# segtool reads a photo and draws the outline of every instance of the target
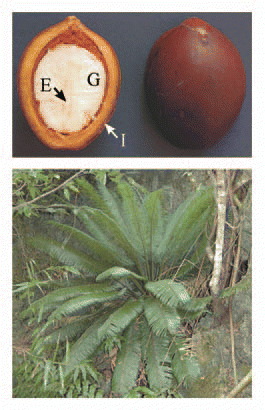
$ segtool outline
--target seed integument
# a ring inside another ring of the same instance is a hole
[[[91,121],[95,118],[104,98],[106,82],[106,72],[103,64],[94,54],[83,48],[72,44],[63,44],[49,50],[40,61],[34,75],[34,96],[39,106],[39,112],[45,124],[49,127],[62,133],[77,132],[81,130]],[[55,88],[60,91],[62,90],[66,101],[56,97]],[[92,73],[97,73],[91,79],[89,83],[88,76]]]

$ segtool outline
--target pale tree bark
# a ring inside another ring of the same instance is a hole
[[[210,285],[211,292],[214,297],[218,297],[221,291],[220,286],[220,279],[222,268],[223,251],[224,239],[224,235],[226,216],[226,195],[227,197],[226,188],[226,170],[216,170],[216,177],[215,181],[216,185],[216,191],[217,213],[217,223],[216,240],[214,260],[214,266],[211,280]]]
[[[233,398],[235,397],[244,389],[252,382],[252,369],[241,381],[228,395],[226,398]]]

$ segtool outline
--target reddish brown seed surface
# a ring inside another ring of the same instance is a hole
[[[147,103],[155,121],[163,135],[167,136],[173,143],[181,147],[194,148],[202,148],[211,146],[221,139],[229,131],[236,119],[241,109],[245,94],[246,82],[245,72],[242,60],[237,49],[231,41],[220,31],[201,19],[194,17],[183,21],[179,26],[168,31],[158,39],[152,48],[148,58],[145,76],[145,88]]]

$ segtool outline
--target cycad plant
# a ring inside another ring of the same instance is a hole
[[[164,391],[190,377],[198,375],[197,362],[184,351],[180,329],[182,321],[196,316],[205,306],[200,300],[192,299],[180,279],[187,275],[200,259],[207,243],[206,224],[211,223],[215,207],[212,187],[202,187],[185,200],[173,213],[166,212],[164,190],[144,194],[127,181],[121,181],[111,190],[100,184],[95,187],[84,179],[79,179],[80,191],[86,196],[88,205],[75,207],[73,211],[78,222],[78,227],[66,225],[55,221],[49,222],[55,230],[55,236],[61,235],[65,241],[52,239],[49,235],[35,237],[32,241],[34,246],[60,261],[64,265],[73,266],[80,274],[80,282],[71,281],[32,303],[27,310],[22,313],[24,317],[34,314],[38,319],[40,326],[34,345],[35,349],[60,342],[66,343],[68,348],[63,362],[64,375],[68,374],[87,359],[91,362],[104,344],[110,346],[118,340],[119,349],[115,360],[112,379],[112,391],[125,398],[137,385],[140,368],[144,370],[147,387],[155,391]]]

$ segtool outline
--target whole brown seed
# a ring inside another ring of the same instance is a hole
[[[163,134],[179,147],[192,148],[203,148],[211,146],[228,133],[239,114],[244,100],[246,87],[246,78],[243,63],[238,50],[230,40],[220,31],[201,19],[194,17],[184,21],[178,26],[164,33],[156,42],[152,48],[148,58],[145,75],[145,89],[147,104],[157,125]]]

